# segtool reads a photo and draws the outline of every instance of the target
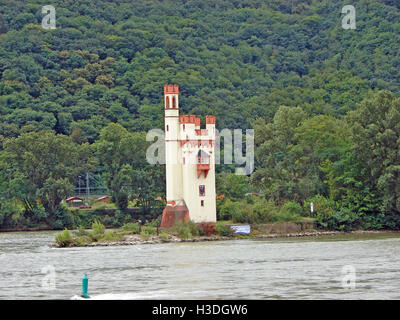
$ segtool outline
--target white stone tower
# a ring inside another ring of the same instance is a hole
[[[186,221],[190,219],[199,225],[205,232],[210,233],[214,231],[216,220],[215,162],[215,126],[216,120],[214,116],[206,116],[206,129],[200,129],[200,119],[193,115],[187,115],[179,116],[179,87],[175,85],[165,85],[164,90],[165,115],[166,179],[166,193],[167,205],[163,212],[161,227],[171,227],[178,221]]]

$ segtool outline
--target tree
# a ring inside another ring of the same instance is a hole
[[[250,185],[249,179],[247,176],[234,174],[235,173],[223,173],[219,174],[217,180],[216,178],[218,194],[222,193],[228,198],[234,201],[238,201],[244,199],[246,193],[249,193],[252,189]]]
[[[105,171],[103,175],[107,186],[111,192],[112,198],[122,204],[127,202],[123,199],[127,199],[132,186],[132,172],[134,168],[139,169],[144,167],[146,162],[145,155],[147,143],[145,139],[145,135],[141,133],[131,133],[119,124],[111,123],[101,130],[100,138],[94,145],[100,164],[104,166]]]
[[[347,119],[351,127],[351,132],[354,143],[353,151],[359,167],[362,171],[363,183],[369,185],[371,190],[376,190],[378,198],[381,197],[381,212],[385,214],[400,214],[400,99],[395,97],[393,94],[387,91],[381,91],[373,96],[373,97],[362,102],[360,106],[349,114]]]
[[[293,148],[296,143],[295,130],[307,116],[302,109],[298,107],[294,108],[281,106],[274,117],[273,122],[266,124],[264,120],[258,120],[255,126],[256,158],[258,165],[258,169],[252,174],[252,181],[257,188],[263,189],[264,193],[277,202],[281,202],[286,199],[300,201],[304,196],[305,188],[301,182],[303,172],[300,169],[296,162],[297,153],[293,152]]]
[[[95,160],[92,156],[90,147],[87,143],[79,145],[74,143],[70,137],[59,134],[58,135],[51,131],[42,131],[38,132],[31,132],[23,134],[18,137],[5,140],[2,166],[1,170],[5,170],[9,188],[17,182],[20,186],[13,191],[11,196],[17,199],[23,200],[28,214],[33,214],[37,204],[36,200],[39,200],[48,213],[54,214],[63,199],[72,193],[73,187],[73,182],[81,171],[86,171],[94,167]]]

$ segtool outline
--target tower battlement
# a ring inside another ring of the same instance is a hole
[[[179,86],[177,85],[165,85],[164,88],[164,94],[179,94]]]

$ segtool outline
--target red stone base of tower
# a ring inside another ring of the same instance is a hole
[[[170,228],[174,226],[179,222],[189,222],[189,211],[185,205],[176,205],[178,206],[171,205],[167,205],[163,211],[161,223],[161,228]],[[216,223],[214,222],[204,222],[196,224],[198,228],[202,230],[205,234],[210,235],[215,233]]]
[[[189,221],[189,212],[186,206],[185,205],[181,205],[175,206],[167,205],[164,209],[163,211],[161,223],[161,228],[169,228],[175,226],[175,224],[181,221],[181,222],[185,222]]]

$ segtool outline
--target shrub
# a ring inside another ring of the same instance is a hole
[[[321,195],[315,195],[314,197],[307,199],[304,203],[304,209],[303,214],[307,215],[311,215],[310,205],[313,203],[313,215],[314,217],[321,216],[321,215],[328,216],[332,215],[335,211],[335,202]]]
[[[128,213],[123,212],[125,211],[120,210],[116,210],[115,213],[115,220],[113,224],[115,226],[121,226],[126,223],[129,223],[131,220],[131,215]]]
[[[147,224],[152,226],[155,227],[159,226],[161,225],[161,221],[162,217],[161,215],[159,216],[155,219],[154,219],[149,223]]]
[[[122,210],[126,209],[128,206],[128,195],[124,192],[121,191],[115,196],[116,204],[117,207]]]
[[[218,215],[219,220],[232,220],[234,215],[235,216],[239,217],[241,210],[241,206],[239,202],[234,202],[229,199],[227,199],[224,203],[220,205]]]
[[[61,247],[66,247],[70,245],[73,241],[70,233],[68,229],[66,229],[60,233],[57,234],[55,240],[57,244]]]
[[[86,230],[85,229],[83,226],[79,226],[78,230],[76,232],[75,230],[75,235],[79,237],[87,236],[91,235],[89,234],[91,233]]]
[[[289,202],[284,203],[280,210],[280,213],[282,213],[286,214],[290,216],[301,215],[303,212],[303,210],[300,204],[296,202],[292,201],[287,201]]]
[[[150,235],[154,235],[158,232],[157,231],[156,227],[154,227],[149,225],[145,225],[143,226],[142,226],[141,230],[146,233]]]
[[[136,223],[129,222],[129,223],[124,224],[121,229],[126,232],[134,233],[135,234],[139,234],[140,228],[139,223],[136,222]]]
[[[110,231],[108,232],[106,232],[101,240],[102,241],[121,241],[122,239],[122,235],[116,232]]]
[[[217,222],[216,227],[216,231],[219,235],[224,236],[228,236],[228,237],[233,235],[233,232],[230,226],[231,225],[220,223],[222,222]]]
[[[297,202],[289,201],[283,205],[279,211],[276,216],[276,220],[282,222],[292,222],[301,220],[302,207]]]
[[[192,235],[193,236],[199,236],[200,234],[200,230],[197,226],[196,223],[191,220],[190,220],[186,222],[187,227],[189,228],[190,232]]]
[[[95,220],[92,225],[92,233],[89,235],[92,237],[93,241],[98,241],[104,234],[105,230],[105,226],[97,220]]]
[[[50,222],[50,226],[55,229],[72,228],[75,222],[74,217],[70,211],[66,206],[65,204],[61,204],[54,213],[51,217]],[[44,209],[39,208],[35,208],[35,215],[37,214],[43,218],[47,216],[48,215],[44,213]]]
[[[97,220],[95,220],[92,224],[92,230],[94,234],[103,235],[105,231],[105,227],[102,223]]]
[[[248,215],[243,211],[234,211],[232,215],[232,221],[238,223],[243,223],[248,222]]]
[[[115,219],[107,214],[103,217],[103,219],[102,220],[105,226],[113,226]]]
[[[331,230],[350,231],[358,228],[360,221],[358,216],[346,208],[342,208],[341,210],[334,213],[330,215],[318,215],[315,222],[316,227],[319,228]]]
[[[151,234],[146,233],[148,232],[142,231],[140,234],[141,238],[146,241],[149,239],[150,235]]]
[[[273,222],[277,220],[277,210],[273,202],[269,201],[265,199],[257,199],[253,201],[252,209],[252,213],[249,216],[249,222],[253,224],[258,224],[270,222]]]
[[[168,240],[169,236],[168,233],[164,232],[161,232],[160,237],[161,239],[165,241]]]
[[[82,245],[84,245],[92,242],[92,239],[88,236],[81,236],[77,238],[76,239],[76,243],[81,246]]]
[[[199,231],[196,224],[192,221],[190,220],[187,222],[178,222],[174,228],[174,229],[178,234],[179,237],[184,239],[188,239],[193,237],[194,236],[198,236],[200,232]]]

